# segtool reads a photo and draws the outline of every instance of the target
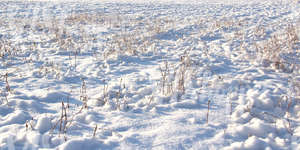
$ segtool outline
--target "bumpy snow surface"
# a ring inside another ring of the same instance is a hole
[[[274,0],[194,1],[181,0],[149,1],[121,1],[35,1],[0,1],[0,150],[44,149],[77,150],[124,149],[124,150],[157,149],[181,150],[186,149],[249,149],[262,150],[300,149],[300,78],[299,74],[300,36],[300,2],[296,0]]]

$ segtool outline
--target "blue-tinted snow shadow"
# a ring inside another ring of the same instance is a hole
[[[159,33],[153,37],[156,39],[165,40],[169,40],[176,41],[181,38],[183,38],[184,33],[180,32],[181,31],[177,31],[173,29],[169,30],[166,32]]]
[[[212,35],[206,34],[208,35],[201,36],[200,39],[204,41],[208,41],[209,42],[222,39],[222,37],[223,39],[222,34],[216,34]]]
[[[5,105],[0,105],[0,116],[6,116],[6,115],[11,113],[15,110],[13,108],[9,107],[8,107]]]
[[[82,102],[76,99],[71,97],[70,93],[64,92],[50,92],[44,97],[37,97],[33,96],[32,98],[34,98],[42,102],[53,103],[68,102],[72,104],[81,104]]]
[[[10,100],[8,104],[11,106],[14,106],[18,108],[19,109],[30,112],[43,113],[56,113],[56,111],[48,109],[46,108],[50,107],[46,104],[40,102],[36,100],[30,99],[25,99],[19,98],[21,99],[16,99]]]
[[[70,93],[64,92],[57,91],[53,92],[48,92],[45,96],[41,97],[35,96],[36,95],[31,96],[27,96],[22,94],[11,97],[14,99],[29,100],[33,100],[38,102],[47,103],[53,103],[68,102],[72,104],[81,104],[82,102],[72,97]]]

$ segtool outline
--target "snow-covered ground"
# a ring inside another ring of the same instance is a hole
[[[155,0],[71,1],[0,1],[0,150],[47,149],[75,150],[122,149],[126,150],[147,149],[206,149],[265,149],[269,150],[300,149],[300,61],[300,2],[296,0],[196,0],[192,1],[182,0]]]

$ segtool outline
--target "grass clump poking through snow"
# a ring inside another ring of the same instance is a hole
[[[284,32],[279,34],[276,34],[272,36],[263,42],[261,46],[256,45],[256,50],[261,56],[262,62],[264,66],[270,66],[275,69],[287,72],[291,72],[295,71],[293,70],[297,64],[298,63],[294,62],[293,54],[295,54],[295,50],[299,49],[299,39],[296,32],[296,28],[292,25],[288,24]]]
[[[4,98],[8,106],[9,102],[8,97],[11,92],[12,94],[12,90],[9,84],[8,77],[8,73],[4,73],[6,74],[2,75],[3,80],[4,78],[5,84],[5,88],[6,89],[2,90],[1,94]],[[2,98],[2,103],[4,103],[3,99]]]

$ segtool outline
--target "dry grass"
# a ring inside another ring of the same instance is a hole
[[[60,118],[52,128],[51,127],[50,133],[54,134],[53,133],[54,129],[56,129],[59,124],[59,137],[61,133],[62,134],[64,135],[64,140],[67,141],[67,131],[69,126],[67,126],[68,123],[71,124],[71,121],[68,120],[67,109],[69,108],[65,106],[64,102],[61,102],[61,113]]]
[[[32,120],[26,120],[25,127],[27,132],[28,131],[30,127],[31,130],[34,130],[33,123],[32,125],[33,117]]]
[[[85,80],[82,78],[81,81],[82,79],[82,83],[80,91],[80,99],[83,103],[82,110],[83,108],[87,109],[88,107],[87,103],[88,101],[87,88]]]
[[[256,51],[259,56],[262,60],[264,66],[267,67],[271,66],[272,67],[277,70],[280,70],[286,72],[293,72],[292,68],[293,69],[295,64],[292,63],[295,63],[288,60],[283,57],[284,56],[294,53],[297,48],[297,44],[299,43],[299,40],[297,36],[295,27],[292,25],[288,25],[288,26],[283,34],[276,34],[264,41],[259,44],[255,44]],[[264,33],[260,33],[258,34],[263,34],[264,36]]]
[[[3,79],[5,83],[5,89],[1,89],[4,91],[1,91],[1,96],[3,96],[5,101],[6,101],[7,106],[9,103],[8,96],[11,94],[13,94],[13,92],[10,86],[8,78],[8,73],[4,73],[6,74],[0,76],[2,79],[3,77]],[[3,103],[4,103],[3,99],[2,102]]]
[[[168,80],[170,76],[170,67],[168,61],[165,61],[163,66],[160,66],[160,67],[161,79],[160,84],[161,82],[161,91],[163,95],[171,94],[170,92],[172,91],[172,87],[169,87],[167,88],[171,90],[166,90],[166,88],[168,85],[166,84],[171,83],[171,85],[173,81],[168,82]]]
[[[211,101],[209,100],[207,104],[207,116],[206,114],[207,125],[209,122],[209,117],[210,105]]]
[[[93,132],[93,137],[97,136],[96,135],[96,131],[97,133],[98,126],[96,125]]]
[[[101,97],[97,99],[99,103],[100,106],[102,106],[106,104],[106,102],[107,104],[109,100],[108,89],[108,83],[107,85],[106,80],[102,81],[104,82],[102,92],[102,97]]]

